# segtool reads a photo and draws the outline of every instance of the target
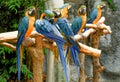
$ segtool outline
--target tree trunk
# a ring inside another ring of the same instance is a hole
[[[79,82],[85,82],[86,78],[85,72],[85,68],[84,64],[85,60],[85,54],[84,53],[80,53],[80,61],[81,65],[80,70],[80,77],[81,75]],[[84,38],[84,42],[82,43],[86,44],[86,38]]]
[[[32,47],[33,46],[28,47],[28,51],[31,56],[32,56],[33,66],[33,82],[43,82],[43,66],[44,60],[44,56],[42,48],[42,41],[41,37],[36,37],[36,45]]]
[[[100,73],[102,70],[102,66],[100,64],[99,58],[96,58],[94,56],[92,62],[93,60],[93,82],[100,82]],[[98,32],[97,30],[95,34],[94,32],[91,36],[91,44],[93,48],[97,48],[98,49],[100,38],[100,33],[99,35],[100,31],[99,29]],[[100,70],[101,70],[101,71],[100,72]]]

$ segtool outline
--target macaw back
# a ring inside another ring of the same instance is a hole
[[[82,24],[82,18],[80,17],[76,17],[73,21],[71,27],[73,31],[74,34],[77,34]]]
[[[66,41],[64,40],[62,36],[56,28],[56,27],[47,21],[48,20],[42,19],[44,20],[36,20],[35,25],[34,23],[37,32],[42,34],[47,37],[55,41],[57,45],[60,57],[60,59],[62,63],[63,68],[66,78],[66,82],[69,82],[68,77],[67,71],[66,62],[64,55],[64,51],[63,47]]]

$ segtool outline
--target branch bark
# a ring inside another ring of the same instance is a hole
[[[1,43],[0,44],[0,45],[4,46],[8,46],[7,47],[12,49],[14,52],[16,49],[17,48],[13,45],[9,43],[3,42]]]

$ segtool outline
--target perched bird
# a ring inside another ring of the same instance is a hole
[[[18,73],[18,81],[20,82],[20,80],[21,72],[20,74],[22,59],[22,49],[23,51],[22,47],[23,48],[21,44],[23,43],[21,42],[25,39],[23,38],[29,37],[32,31],[33,31],[35,18],[35,14],[36,12],[35,7],[31,6],[33,7],[28,8],[26,12],[25,13],[25,17],[23,17],[19,24],[18,29],[18,33],[17,38],[18,38],[16,46],[17,61]]]
[[[90,16],[88,22],[86,23],[89,23],[96,24],[101,17],[102,15],[103,9],[105,8],[106,4],[106,3],[102,1],[103,2],[97,1],[99,2],[96,2],[94,7],[92,11],[90,12]]]
[[[74,34],[69,23],[67,19],[68,15],[67,17],[69,7],[67,6],[69,5],[65,5],[61,10],[60,8],[59,13],[57,9],[57,11],[55,10],[53,11],[55,15],[56,19],[55,17],[55,25],[59,26],[58,27],[57,29],[59,29],[61,33],[62,35],[63,33],[63,35],[67,40],[70,44],[71,42],[71,45],[67,47],[66,53],[67,51],[66,55],[68,52],[70,48],[70,50],[71,56],[75,65],[76,65],[78,71],[78,66],[80,66],[80,62],[79,59],[78,54],[75,53],[78,52],[79,54],[80,50],[80,47],[76,41],[75,42],[73,35],[74,37]]]
[[[36,29],[37,32],[40,33],[46,37],[55,41],[58,48],[59,53],[61,62],[62,62],[63,69],[66,77],[66,82],[69,82],[68,77],[67,69],[66,64],[65,58],[64,55],[64,51],[63,47],[66,42],[62,35],[61,34],[55,26],[55,25],[52,24],[53,19],[52,19],[54,16],[53,12],[49,10],[45,10],[44,14],[45,14],[42,19],[43,20],[36,20],[35,24],[34,25]]]
[[[73,21],[71,27],[72,29],[74,34],[77,34],[82,33],[86,24],[86,18],[87,20],[86,13],[86,6],[85,5],[81,5],[77,12],[78,14],[78,15]]]

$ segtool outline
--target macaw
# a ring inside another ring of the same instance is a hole
[[[63,50],[64,45],[66,42],[62,35],[61,34],[55,26],[55,25],[52,24],[52,20],[54,19],[52,19],[54,16],[53,12],[49,10],[45,10],[44,14],[46,14],[44,16],[46,17],[40,18],[43,20],[36,20],[35,24],[34,25],[36,29],[37,32],[42,34],[46,37],[55,41],[58,48],[59,53],[61,62],[62,62],[62,64],[65,76],[66,76],[66,82],[69,82],[68,77],[67,68],[65,59],[64,54],[64,48]]]
[[[93,10],[91,11],[89,19],[87,23],[90,24],[88,23],[96,24],[101,17],[102,15],[103,9],[105,8],[106,4],[106,3],[102,1],[102,2],[99,1],[97,2],[96,3]]]
[[[34,28],[35,14],[36,12],[35,7],[31,6],[33,7],[28,8],[26,12],[25,13],[25,17],[23,17],[19,24],[18,29],[18,33],[17,38],[18,38],[16,46],[17,61],[18,75],[18,81],[20,82],[20,80],[21,72],[20,74],[22,59],[22,40],[23,42],[24,38],[29,37]]]
[[[76,52],[80,53],[78,52],[80,52],[80,47],[77,42],[78,41],[75,41],[73,37],[74,35],[74,34],[71,28],[70,24],[69,24],[67,19],[68,15],[67,15],[69,7],[68,9],[68,5],[66,5],[62,7],[64,9],[60,9],[60,11],[53,10],[55,11],[53,11],[55,15],[56,18],[54,19],[56,19],[55,24],[56,26],[57,24],[59,28],[58,28],[62,34],[66,37],[67,41],[69,41],[71,44],[71,46],[67,47],[66,53],[67,52],[68,52],[70,48],[70,51],[73,61],[77,68],[77,71],[79,71],[78,68],[79,65],[80,67],[80,63],[78,55]],[[78,74],[79,76],[79,73]]]
[[[81,5],[77,12],[78,14],[78,15],[73,21],[71,27],[73,31],[73,32],[75,35],[78,34],[82,33],[84,28],[86,24],[86,18],[87,20],[86,13],[86,6],[85,5]]]

